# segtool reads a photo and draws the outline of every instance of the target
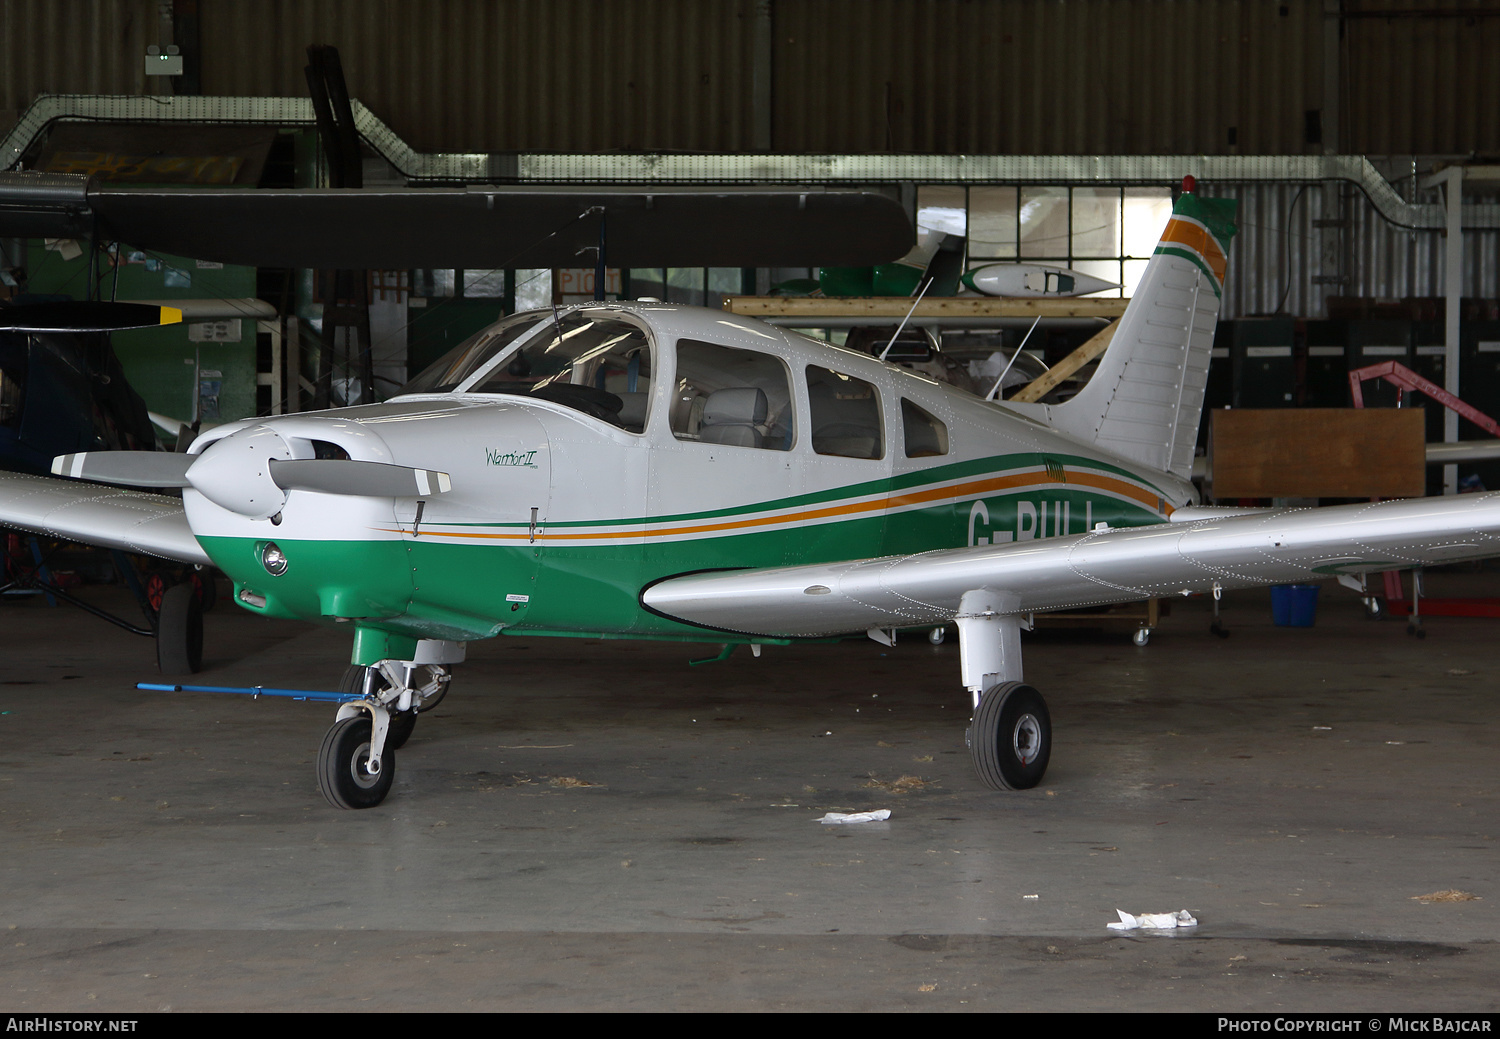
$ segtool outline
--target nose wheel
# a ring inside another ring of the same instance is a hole
[[[378,771],[371,771],[372,719],[367,713],[338,721],[327,733],[319,752],[317,771],[320,791],[333,806],[346,809],[370,808],[380,804],[389,792],[394,777],[394,755],[388,748],[375,766]]]

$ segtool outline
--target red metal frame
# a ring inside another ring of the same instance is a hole
[[[1457,397],[1396,361],[1388,361],[1349,371],[1348,375],[1351,396],[1354,408],[1363,408],[1362,382],[1380,377],[1406,391],[1415,391],[1423,393],[1496,437],[1500,437],[1500,423],[1462,401]]]
[[[1421,392],[1496,437],[1500,437],[1500,423],[1467,404],[1455,396],[1396,361],[1387,361],[1350,371],[1348,376],[1353,407],[1363,408],[1362,383],[1371,379],[1382,378],[1403,390]],[[1413,599],[1405,598],[1400,571],[1387,571],[1382,575],[1387,608],[1392,615],[1406,615],[1500,617],[1500,598],[1440,599],[1417,597],[1415,587]]]

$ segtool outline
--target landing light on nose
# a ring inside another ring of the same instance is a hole
[[[261,548],[261,561],[264,568],[271,576],[280,576],[286,572],[288,565],[288,560],[280,548],[273,542],[267,542]]]

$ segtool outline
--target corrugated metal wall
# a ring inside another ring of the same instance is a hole
[[[266,0],[252,4],[200,0],[204,93],[238,95],[304,95],[307,89],[303,72],[306,44],[337,45],[351,92],[419,151],[575,150],[580,151],[747,150],[750,132],[751,0],[705,3],[700,0],[551,0],[545,3],[486,0]]]
[[[10,113],[7,124],[39,93],[138,94],[146,91],[144,60],[147,45],[158,41],[157,5],[149,0],[0,0],[0,114]]]
[[[813,0],[776,6],[776,141],[778,150],[1015,153],[1295,153],[1304,151],[1304,110],[1321,106],[1321,8],[1317,2],[1169,2],[1162,0],[971,2],[910,2],[906,0]]]
[[[1500,7],[1487,0],[1467,0],[1415,3],[1410,0],[1360,0],[1346,3],[1342,94],[1347,113],[1344,151],[1368,154],[1468,154],[1495,152],[1500,139],[1500,64],[1493,57],[1500,49]]]
[[[772,14],[773,149],[780,152],[990,154],[1294,153],[1305,150],[1305,114],[1322,105],[1323,0],[719,0],[261,0],[198,0],[205,94],[304,97],[305,45],[321,41],[339,46],[352,91],[419,151],[748,151],[753,137],[752,85],[756,18]],[[1500,153],[1500,61],[1500,9],[1480,0],[1347,0],[1343,5],[1343,140],[1346,150],[1371,153]],[[1224,303],[1226,316],[1275,313],[1325,316],[1325,296],[1441,296],[1442,236],[1392,226],[1349,186],[1273,183],[1205,186],[1242,199],[1241,222]],[[143,54],[162,30],[158,0],[0,0],[0,111],[22,109],[36,93],[160,93],[163,81],[143,75]],[[1465,295],[1500,298],[1500,233],[1474,230],[1466,235]],[[1336,233],[1319,221],[1347,220]]]
[[[1331,295],[1388,298],[1444,296],[1444,236],[1438,231],[1404,229],[1385,220],[1358,189],[1346,184],[1204,184],[1205,194],[1239,199],[1239,231],[1232,245],[1222,313],[1226,319],[1279,313],[1310,318],[1327,317],[1326,297]],[[1500,231],[1469,229],[1464,234],[1464,297],[1500,298]],[[1343,228],[1319,227],[1322,221],[1346,222]],[[1338,281],[1315,281],[1319,278],[1342,278]]]
[[[1318,0],[673,0],[197,0],[204,94],[305,97],[304,48],[312,42],[339,46],[352,92],[421,151],[749,151],[755,148],[753,88],[757,18],[769,16],[773,152],[1090,154],[1292,154],[1324,150],[1371,154],[1500,153],[1500,64],[1500,9],[1488,0],[1343,0],[1331,24]],[[38,93],[142,93],[170,89],[142,71],[145,46],[159,39],[159,0],[0,0],[0,113],[19,111]],[[1309,141],[1309,118],[1333,128],[1324,89],[1341,97],[1338,140]],[[1341,63],[1325,89],[1324,54],[1329,40]]]

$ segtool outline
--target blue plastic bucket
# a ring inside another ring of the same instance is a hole
[[[1272,586],[1271,590],[1273,621],[1276,626],[1309,627],[1314,626],[1317,599],[1320,586],[1316,584],[1301,584],[1297,585]]]

